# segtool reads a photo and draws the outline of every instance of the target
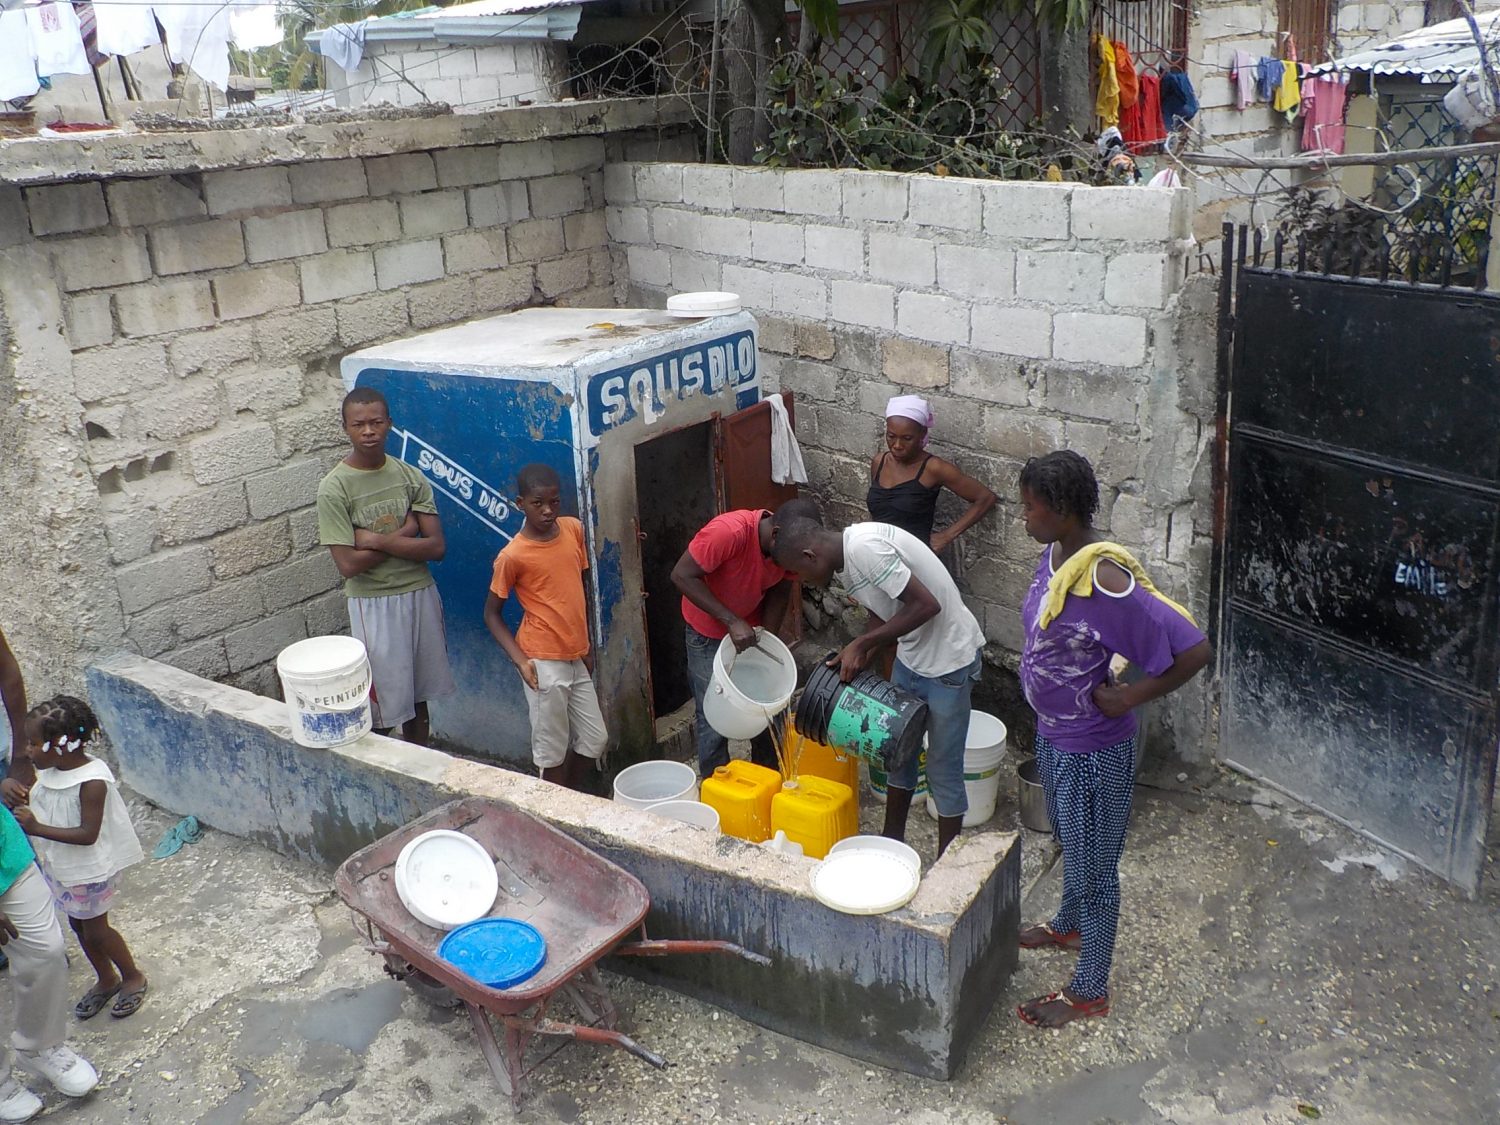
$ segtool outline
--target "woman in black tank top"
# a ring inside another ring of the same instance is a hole
[[[900,527],[940,553],[962,533],[987,514],[998,501],[995,493],[947,460],[927,452],[925,448],[932,417],[925,401],[917,396],[900,396],[888,402],[885,437],[887,449],[872,459],[867,504],[872,520]],[[944,486],[969,503],[967,509],[951,525],[934,532],[937,500]]]

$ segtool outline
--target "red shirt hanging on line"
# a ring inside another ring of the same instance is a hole
[[[1160,103],[1160,78],[1156,72],[1148,70],[1138,75],[1139,95],[1133,106],[1122,111],[1119,126],[1130,153],[1139,154],[1150,150],[1166,139]]]

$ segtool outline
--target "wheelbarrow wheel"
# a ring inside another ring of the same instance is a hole
[[[463,1000],[451,989],[413,967],[409,969],[404,979],[409,988],[422,1000],[432,1006],[441,1010],[453,1010],[463,1006]]]

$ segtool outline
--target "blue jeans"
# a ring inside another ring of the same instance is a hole
[[[929,788],[940,817],[963,816],[968,807],[964,778],[964,759],[971,708],[971,692],[980,675],[982,663],[978,653],[969,665],[943,676],[930,678],[916,675],[897,658],[892,675],[892,685],[928,703],[926,770]],[[889,776],[888,786],[915,791],[919,776],[916,757]]]
[[[730,757],[728,741],[709,724],[704,714],[704,700],[713,672],[714,659],[722,640],[706,637],[688,625],[685,632],[688,671],[695,707],[694,733],[700,778],[709,778],[717,768],[728,764]],[[776,768],[775,750],[769,734],[763,733],[752,740],[752,762]]]

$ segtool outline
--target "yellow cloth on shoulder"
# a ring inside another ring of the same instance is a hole
[[[1047,593],[1039,617],[1039,625],[1044,630],[1061,613],[1068,595],[1092,597],[1095,563],[1106,558],[1129,572],[1141,588],[1180,614],[1196,627],[1196,623],[1188,610],[1159,591],[1139,561],[1124,546],[1108,541],[1091,543],[1077,552],[1055,570],[1049,582]]]

